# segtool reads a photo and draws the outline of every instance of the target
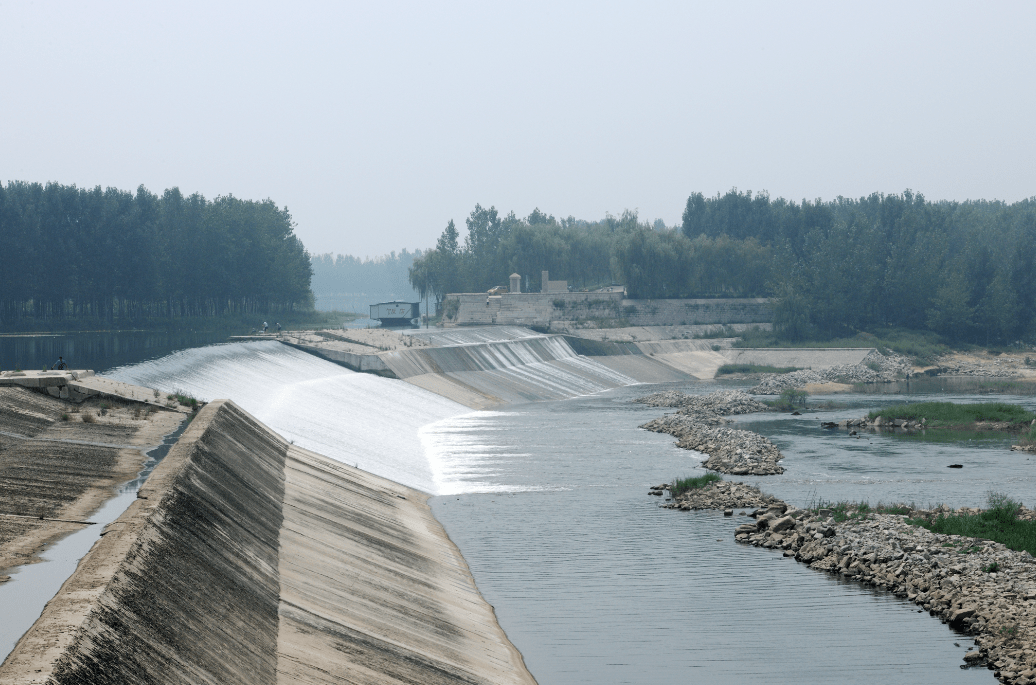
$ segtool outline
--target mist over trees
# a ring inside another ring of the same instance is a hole
[[[369,305],[379,302],[397,300],[412,302],[420,300],[420,296],[412,287],[408,277],[409,271],[415,259],[422,256],[422,250],[411,252],[404,249],[397,253],[393,251],[388,255],[364,259],[349,255],[327,253],[312,257],[313,276],[312,283],[316,309],[323,311],[345,311],[369,314]]]
[[[223,195],[210,201],[198,194],[185,197],[174,187],[159,197],[141,186],[133,193],[113,188],[84,189],[52,183],[10,182],[0,188],[0,228],[4,265],[0,273],[0,325],[29,320],[41,322],[64,319],[95,319],[108,322],[223,316],[229,314],[261,314],[312,309],[310,257],[294,232],[294,224],[286,208],[280,208],[271,200],[249,201]]]
[[[523,276],[523,289],[539,292],[542,269],[578,290],[622,282],[632,298],[774,297],[775,329],[786,339],[830,338],[891,326],[935,332],[952,341],[991,344],[1036,339],[1036,198],[1010,204],[995,201],[931,202],[908,190],[901,194],[797,202],[734,190],[708,199],[698,192],[688,198],[679,230],[640,222],[635,211],[593,222],[555,218],[537,210],[524,219],[477,205],[465,221],[468,231],[462,242],[452,220],[443,231],[435,248],[415,258],[409,277],[416,291],[440,297],[451,292],[480,292],[505,283],[513,271]]]

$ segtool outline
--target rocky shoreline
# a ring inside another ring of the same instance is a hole
[[[1001,682],[1022,685],[1036,682],[1036,564],[1028,553],[1009,550],[1004,545],[987,540],[938,534],[906,522],[907,515],[850,512],[847,521],[836,522],[828,509],[814,512],[790,509],[782,502],[750,513],[757,520],[737,526],[735,541],[781,551],[813,569],[839,575],[908,599],[961,633],[973,636],[979,649],[967,652],[964,666],[987,666]],[[912,511],[910,517],[932,516],[938,512]],[[1033,513],[1023,509],[1022,517],[1033,518]],[[971,514],[977,510],[960,510]]]
[[[755,400],[742,391],[721,391],[702,396],[689,396],[672,390],[633,400],[651,406],[680,407],[678,414],[670,414],[641,425],[642,429],[669,434],[677,438],[677,447],[698,451],[708,456],[702,467],[710,470],[731,475],[772,475],[784,473],[784,468],[778,463],[784,456],[767,438],[750,431],[721,427],[725,423],[730,423],[721,414],[741,414],[767,410],[767,406]]]
[[[664,508],[688,510],[722,509],[726,515],[733,515],[733,510],[764,507],[784,503],[774,496],[761,492],[759,488],[742,482],[719,481],[710,483],[703,487],[690,490],[661,505]],[[651,489],[655,492],[669,488],[668,484]],[[740,515],[746,515],[743,510]]]
[[[759,395],[780,395],[782,391],[788,388],[800,388],[809,384],[820,384],[836,382],[845,384],[890,382],[905,377],[909,374],[912,366],[908,358],[895,354],[886,356],[873,350],[860,364],[840,365],[820,370],[805,369],[784,374],[768,374],[762,377],[757,385],[750,389],[749,393]]]

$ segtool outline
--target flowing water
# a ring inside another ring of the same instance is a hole
[[[660,509],[646,486],[696,472],[701,456],[675,447],[672,437],[639,430],[636,426],[665,412],[629,401],[659,388],[649,386],[620,387],[590,396],[476,412],[402,382],[356,373],[272,342],[210,346],[111,371],[110,376],[152,387],[187,390],[202,399],[229,398],[299,445],[432,493],[432,508],[468,561],[480,589],[540,683],[628,683],[664,680],[717,683],[909,682],[914,683],[994,682],[988,670],[957,667],[969,642],[905,601],[818,573],[770,551],[734,544],[733,529],[744,518]],[[928,443],[876,435],[859,439],[819,428],[821,415],[774,415],[743,417],[744,425],[772,437],[786,454],[786,475],[758,480],[770,491],[801,506],[811,498],[936,501],[957,505],[983,503],[985,490],[995,488],[1023,497],[1034,485],[1026,459],[994,440],[969,444]],[[857,395],[836,398],[854,406],[821,416],[826,420],[858,416],[884,399]],[[709,392],[718,384],[693,383],[672,386],[692,392]],[[946,469],[946,463],[963,463],[964,469]]]

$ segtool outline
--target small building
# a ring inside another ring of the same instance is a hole
[[[420,319],[420,302],[411,302],[393,301],[391,302],[379,303],[370,305],[370,318],[380,321],[383,326],[410,326],[415,319]]]
[[[541,278],[541,292],[546,293],[569,292],[567,281],[549,281],[549,271],[543,270]]]

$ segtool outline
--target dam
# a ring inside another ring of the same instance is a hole
[[[413,653],[430,668],[419,678],[397,672],[378,680],[369,669],[361,682],[447,682],[476,671],[487,682],[522,682],[530,671],[540,683],[623,683],[657,678],[657,672],[704,682],[992,682],[988,672],[957,670],[952,635],[944,627],[897,605],[897,600],[858,590],[730,540],[730,520],[706,513],[675,517],[644,495],[647,486],[695,468],[696,456],[675,448],[668,437],[636,430],[652,413],[629,400],[656,389],[622,383],[588,394],[555,381],[565,397],[537,402],[504,401],[480,411],[402,380],[355,372],[273,341],[212,345],[104,372],[105,377],[170,391],[179,389],[214,402],[195,419],[221,428],[208,437],[203,423],[192,424],[182,443],[198,445],[197,458],[164,467],[169,491],[215,503],[231,492],[272,491],[284,504],[263,511],[248,547],[211,560],[212,568],[267,569],[237,590],[254,597],[255,614],[227,606],[263,645],[275,645],[276,664],[259,663],[250,678],[293,682],[298,673],[324,683],[316,673],[346,654],[383,669]],[[191,553],[180,521],[136,527],[141,551],[117,578],[120,590],[101,594],[106,609],[80,638],[68,638],[60,672],[91,678],[90,663],[115,643],[100,641],[112,627],[138,621],[131,599],[179,585],[159,568],[178,544]],[[401,644],[409,633],[387,619],[367,638],[347,628],[382,613],[377,594],[388,587],[369,579],[370,566],[355,566],[374,540],[405,538],[409,545],[431,544],[443,565],[418,563],[413,556],[374,557],[373,565],[413,584],[389,591],[404,612],[418,607],[432,622],[430,633],[417,629],[410,645]],[[201,477],[232,463],[237,441],[266,465],[221,495]],[[780,481],[797,492],[810,489],[809,457],[790,452],[788,460],[801,465]],[[366,502],[358,511],[318,497],[340,489]],[[486,380],[497,368],[467,369],[485,392],[506,397]],[[722,386],[686,378],[666,385],[703,393]],[[468,633],[478,646],[462,650],[445,636]],[[196,588],[184,587],[194,606],[211,600]],[[842,650],[837,636],[852,625],[851,651]],[[488,351],[506,369],[519,355]],[[209,446],[222,441],[232,448],[222,462]],[[350,603],[362,599],[352,614],[326,608]],[[212,663],[212,654],[192,653],[191,663]],[[216,531],[233,523],[207,516]],[[146,507],[152,500],[146,488],[135,506]],[[475,584],[449,567],[469,568]],[[165,659],[175,654],[175,645],[157,648]],[[630,355],[649,368],[651,354]],[[197,616],[182,616],[176,625],[190,625]],[[301,633],[315,630],[311,643],[301,642]],[[208,557],[195,553],[201,574]],[[852,477],[838,487],[853,493]],[[292,577],[308,569],[311,581]],[[485,671],[489,663],[509,674]],[[369,501],[374,522],[364,517]],[[334,522],[334,536],[322,526]]]

